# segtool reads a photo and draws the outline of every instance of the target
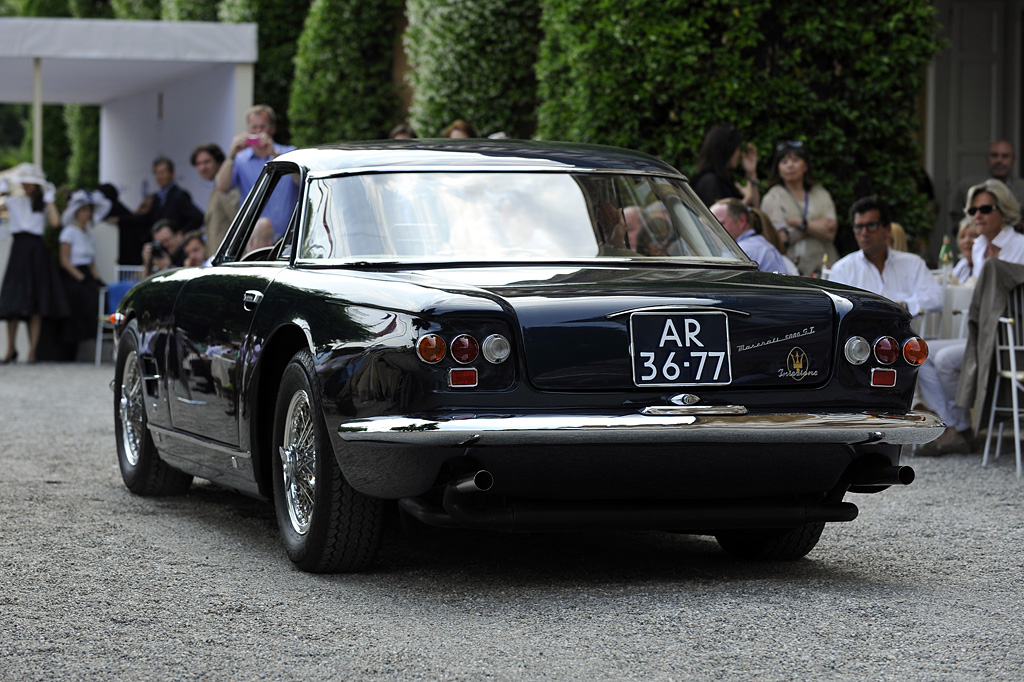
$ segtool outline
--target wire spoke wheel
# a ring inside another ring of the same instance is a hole
[[[125,363],[120,389],[119,414],[122,424],[122,442],[125,458],[131,466],[138,466],[145,433],[142,377],[136,352],[132,350],[128,356]]]
[[[272,475],[275,511],[287,555],[302,570],[319,573],[362,570],[372,562],[376,554],[382,532],[383,504],[381,500],[365,496],[352,488],[342,474],[324,421],[323,402],[312,357],[306,349],[296,353],[283,371],[278,387],[274,416]]]
[[[280,453],[285,494],[285,499],[291,524],[296,533],[304,535],[308,532],[312,517],[317,482],[316,465],[318,454],[308,393],[301,389],[293,395],[288,406],[285,423],[284,441],[280,448]]]

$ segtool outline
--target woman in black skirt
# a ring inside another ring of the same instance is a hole
[[[84,190],[79,190],[73,193],[62,216],[64,227],[59,237],[61,274],[71,313],[70,317],[62,324],[61,340],[69,346],[70,359],[76,358],[78,343],[95,336],[99,309],[98,295],[103,284],[95,264],[96,244],[92,229],[95,220],[101,220],[109,211],[111,203],[100,191],[90,193]]]
[[[18,321],[28,320],[30,344],[28,362],[35,362],[43,318],[68,316],[68,309],[55,264],[43,241],[43,235],[47,224],[57,228],[60,224],[60,217],[54,205],[55,191],[52,184],[48,183],[42,170],[32,164],[24,163],[18,166],[4,180],[0,180],[0,193],[8,194],[8,184],[21,184],[25,194],[9,195],[6,200],[9,216],[10,231],[13,239],[7,268],[0,291],[0,319],[7,320],[8,340],[7,353],[1,361],[4,365],[18,358],[15,345]]]

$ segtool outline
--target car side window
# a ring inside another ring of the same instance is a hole
[[[258,182],[254,199],[246,209],[246,214],[239,232],[235,237],[229,255],[229,260],[245,261],[277,259],[286,259],[290,254],[290,249],[286,249],[283,244],[298,203],[300,175],[296,169],[268,169]]]

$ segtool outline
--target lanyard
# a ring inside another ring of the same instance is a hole
[[[809,192],[805,190],[804,197],[804,205],[801,217],[805,222],[807,219],[809,208]],[[787,192],[793,200],[795,205],[796,203],[799,209],[799,205],[790,189],[784,185],[784,187]]]

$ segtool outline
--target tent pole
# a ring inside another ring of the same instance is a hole
[[[42,87],[42,75],[41,58],[35,57],[33,61],[33,110],[32,115],[33,137],[33,163],[42,169],[43,145]]]

